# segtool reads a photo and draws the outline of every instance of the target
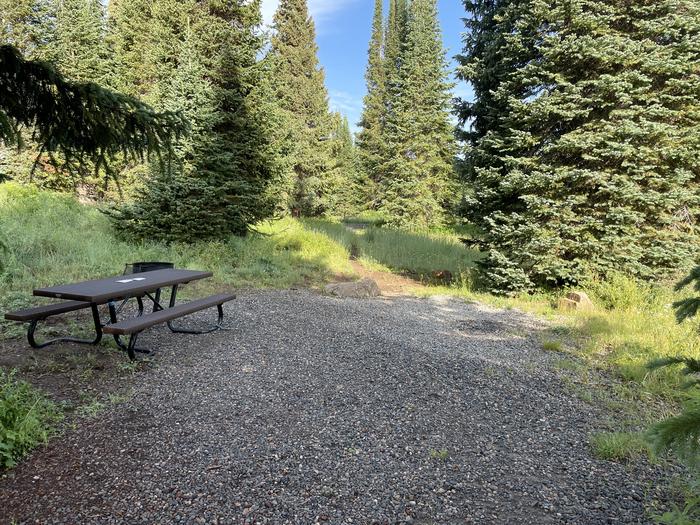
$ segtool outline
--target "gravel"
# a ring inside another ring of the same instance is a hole
[[[0,522],[87,524],[95,523],[344,524],[554,524],[650,523],[644,506],[662,496],[659,481],[665,474],[645,463],[623,465],[593,459],[586,438],[600,424],[603,413],[567,392],[551,355],[540,350],[538,333],[546,327],[528,315],[442,297],[363,300],[335,299],[306,291],[248,292],[226,307],[231,331],[202,336],[174,335],[159,327],[141,336],[140,345],[158,348],[153,369],[135,375],[134,396],[54,440],[0,481]]]

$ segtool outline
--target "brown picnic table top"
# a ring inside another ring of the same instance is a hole
[[[148,292],[152,292],[160,288],[187,283],[191,281],[205,279],[213,276],[213,272],[191,270],[173,269],[165,269],[133,274],[121,275],[108,278],[44,288],[35,289],[33,293],[36,296],[81,301],[97,304],[103,304],[109,301],[141,296]]]

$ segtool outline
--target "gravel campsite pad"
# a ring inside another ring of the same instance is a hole
[[[446,298],[419,299],[404,297],[370,300],[335,299],[304,291],[247,293],[226,307],[231,331],[202,336],[175,336],[160,327],[145,333],[139,344],[156,348],[155,365],[136,375],[132,399],[66,431],[0,480],[0,522],[49,524],[292,523],[550,524],[650,523],[644,505],[658,497],[660,472],[644,463],[623,465],[594,459],[586,442],[603,415],[565,389],[552,355],[540,350],[539,334],[544,326],[527,315]]]

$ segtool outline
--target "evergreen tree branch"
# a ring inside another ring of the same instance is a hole
[[[21,125],[32,129],[32,139],[51,157],[58,154],[65,158],[67,166],[74,160],[82,167],[88,159],[99,165],[106,165],[109,158],[119,154],[132,159],[140,160],[169,149],[175,140],[187,131],[187,125],[180,114],[171,112],[157,113],[145,104],[133,98],[111,91],[93,83],[75,83],[67,80],[48,63],[25,60],[13,46],[0,46],[0,141],[11,146],[21,146],[21,138],[17,130]]]
[[[679,323],[696,316],[700,310],[700,297],[691,297],[676,302],[672,305],[676,311],[676,317]],[[694,291],[700,293],[700,266],[695,267],[689,275],[676,284],[675,290],[680,291],[692,284]]]
[[[700,458],[700,408],[696,400],[686,406],[685,410],[679,415],[666,420],[654,426],[649,433],[649,438],[657,452],[669,450],[692,466],[697,466]]]

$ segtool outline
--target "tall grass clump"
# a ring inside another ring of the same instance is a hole
[[[361,234],[359,243],[362,254],[370,259],[395,270],[409,272],[420,277],[429,276],[434,271],[448,271],[456,276],[473,268],[481,256],[478,251],[467,249],[454,235],[433,233],[417,233],[385,228],[370,227]]]
[[[320,220],[305,220],[304,224],[311,229],[325,233],[360,257],[371,263],[375,263],[401,273],[407,273],[418,278],[429,278],[436,272],[448,271],[456,278],[469,274],[482,256],[479,252],[465,247],[454,234],[426,232],[422,233],[370,226],[355,232],[342,223]]]
[[[678,388],[684,380],[679,370],[667,369],[652,373],[647,366],[648,362],[670,355],[679,355],[692,358],[700,358],[700,340],[697,321],[679,325],[676,320],[672,304],[681,296],[669,285],[643,283],[620,274],[611,274],[606,280],[591,284],[588,290],[597,307],[595,311],[576,313],[572,319],[573,333],[579,337],[584,353],[597,364],[612,371],[624,381],[631,382],[643,388],[646,393],[672,399],[678,399]]]
[[[56,425],[61,418],[61,413],[57,406],[49,400],[39,391],[26,382],[17,380],[14,372],[10,372],[0,369],[0,468],[8,468],[14,466],[19,459],[37,446],[45,443],[56,432]]]

